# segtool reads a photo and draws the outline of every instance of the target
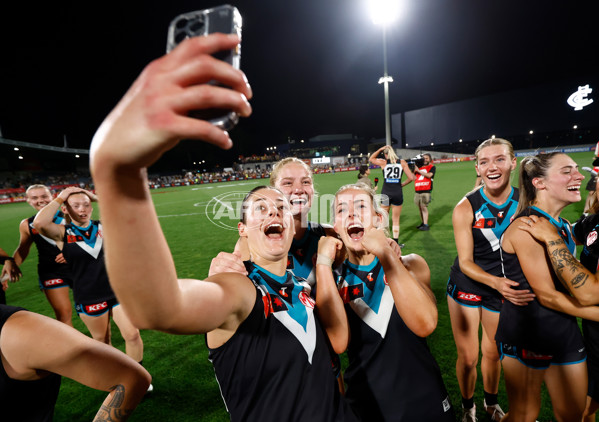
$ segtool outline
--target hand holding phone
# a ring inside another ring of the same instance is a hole
[[[216,7],[182,14],[173,19],[169,25],[167,43],[167,52],[169,52],[185,39],[197,36],[204,36],[215,32],[238,35],[241,40],[242,19],[238,9],[228,4]],[[220,109],[203,109],[193,111],[188,114],[192,117],[205,120],[225,130],[230,130],[236,125],[239,119],[238,114],[230,110]],[[225,50],[214,54],[215,58],[227,62],[236,69],[240,69],[240,44],[233,49]],[[215,81],[210,81],[209,84],[223,86],[223,85]]]

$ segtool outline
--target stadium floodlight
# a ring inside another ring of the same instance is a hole
[[[386,26],[390,24],[396,20],[399,15],[400,9],[400,0],[369,0],[368,4],[370,11],[370,16],[374,24]]]
[[[369,0],[370,15],[373,23],[382,26],[383,44],[383,57],[384,75],[379,79],[378,83],[384,85],[385,109],[385,119],[386,145],[391,146],[391,132],[389,98],[389,83],[393,81],[392,77],[388,75],[387,66],[387,27],[396,19],[399,14],[400,6],[400,0]]]

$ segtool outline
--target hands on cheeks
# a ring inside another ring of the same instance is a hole
[[[205,121],[188,117],[188,111],[209,108],[231,109],[246,118],[252,111],[248,101],[253,95],[244,73],[215,58],[210,55],[221,50],[234,48],[240,41],[236,35],[214,34],[205,37],[194,37],[184,41],[168,54],[152,62],[147,66],[122,99],[102,124],[94,137],[90,150],[92,171],[106,165],[114,169],[135,169],[146,168],[158,160],[163,153],[174,146],[182,139],[199,139],[225,149],[231,148],[232,143],[227,132]],[[212,79],[232,88],[230,89],[208,84]]]
[[[343,243],[340,239],[330,236],[324,236],[319,239],[318,248],[318,256],[322,256],[327,258],[333,262],[338,255],[338,252],[342,250],[344,246]]]
[[[387,238],[383,230],[378,229],[367,231],[362,239],[362,246],[369,252],[379,257],[383,255],[386,249],[392,248],[394,253],[397,254],[397,252],[391,244],[391,242],[396,243],[391,239]],[[401,256],[401,249],[399,253]]]

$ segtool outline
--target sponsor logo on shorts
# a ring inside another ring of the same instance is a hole
[[[554,357],[551,355],[545,355],[537,353],[527,350],[523,349],[522,352],[522,356],[524,359],[533,360],[550,360]]]
[[[481,302],[482,299],[481,296],[476,295],[471,293],[467,293],[459,291],[457,295],[458,299],[473,302]]]
[[[61,279],[52,279],[48,280],[45,280],[43,283],[44,287],[46,287],[46,288],[60,285],[64,284],[64,281]]]
[[[100,303],[91,305],[86,305],[85,308],[86,313],[92,313],[100,311],[105,309],[108,307],[108,303],[105,301]]]

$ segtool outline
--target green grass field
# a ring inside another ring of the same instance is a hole
[[[460,415],[460,395],[455,374],[456,353],[452,335],[445,294],[445,288],[450,268],[456,255],[451,219],[453,207],[473,186],[475,181],[474,163],[470,162],[438,164],[432,202],[429,207],[431,231],[421,232],[415,228],[420,222],[418,210],[413,202],[413,183],[404,189],[404,206],[402,211],[400,240],[406,244],[404,253],[418,253],[426,259],[431,269],[433,288],[438,301],[439,319],[437,329],[429,338],[429,345],[441,368],[453,404]],[[145,348],[144,364],[153,377],[154,392],[147,396],[131,417],[131,421],[223,421],[228,419],[207,353],[204,336],[177,336],[151,331],[142,331]],[[269,182],[262,181],[235,182],[166,189],[153,191],[154,202],[181,278],[206,278],[211,259],[221,251],[231,251],[237,238],[237,232],[213,225],[206,215],[206,206],[213,197],[228,193],[247,192],[256,185]],[[105,394],[80,385],[64,378],[55,414],[55,421],[91,421]],[[36,273],[37,253],[33,247],[30,256],[22,266],[24,276],[19,283],[10,285],[7,295],[7,302],[52,317],[53,313],[43,294],[38,290]],[[18,223],[32,214],[32,208],[27,203],[0,205],[0,246],[11,253],[18,244]],[[315,187],[320,194],[334,193],[341,185],[355,182],[357,172],[315,175]],[[574,222],[582,212],[585,193],[583,189],[583,201],[568,207],[561,215]],[[482,411],[482,382],[479,376],[475,398],[479,411],[479,421],[487,420]],[[553,420],[549,399],[545,394],[539,421]],[[591,164],[593,154],[589,152],[571,154],[581,167]],[[318,203],[313,208],[312,219],[328,223],[328,215],[319,216],[317,210],[327,215],[326,206]],[[113,342],[115,347],[124,350],[124,343],[113,324]],[[74,312],[73,320],[76,328],[87,334],[85,327]],[[500,402],[506,411],[507,401],[502,381],[500,388]],[[381,177],[380,170],[374,170],[370,178]],[[517,176],[514,172],[512,184],[517,184]]]

